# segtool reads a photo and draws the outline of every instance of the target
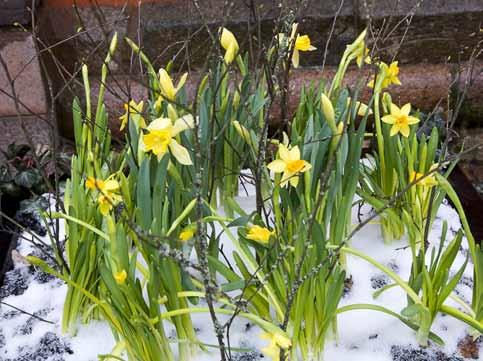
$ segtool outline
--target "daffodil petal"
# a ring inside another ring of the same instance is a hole
[[[294,146],[289,152],[289,159],[292,160],[299,160],[300,158],[300,151],[298,146]]]
[[[178,162],[184,165],[191,165],[192,163],[188,150],[183,146],[178,143],[175,139],[171,139],[170,143],[169,144],[169,148],[174,157],[178,160]]]
[[[400,127],[400,131],[403,136],[407,138],[408,137],[410,133],[410,129],[409,125],[405,124]]]
[[[279,154],[280,159],[281,159],[285,161],[290,160],[290,154],[288,148],[283,144],[279,144],[278,152]]]
[[[389,124],[394,124],[395,122],[395,117],[391,115],[385,115],[387,116],[383,116],[382,119],[383,122]]]
[[[187,114],[176,120],[171,133],[173,137],[177,135],[181,132],[187,129],[192,129],[194,126],[194,119],[192,115],[191,114]]]
[[[402,114],[407,116],[407,114],[408,116],[411,110],[411,105],[412,104],[408,103],[406,104],[400,109],[401,113]]]
[[[286,163],[282,160],[280,159],[278,159],[273,161],[267,165],[267,168],[276,173],[280,173],[284,171],[286,167]]]
[[[398,125],[394,124],[391,128],[390,132],[390,136],[394,136],[395,135],[400,131],[400,127]]]
[[[157,118],[150,123],[147,128],[151,131],[158,130],[165,130],[170,128],[171,126],[172,128],[172,122],[170,118]]]
[[[292,59],[292,63],[294,68],[298,68],[299,64],[299,51],[296,49],[293,50]]]

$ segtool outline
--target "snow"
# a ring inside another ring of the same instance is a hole
[[[35,350],[44,335],[49,332],[59,336],[68,346],[61,350],[63,358],[34,358],[39,360],[92,361],[97,360],[97,355],[110,353],[115,345],[115,341],[107,324],[98,320],[87,325],[80,325],[78,332],[75,336],[61,335],[60,325],[63,302],[67,287],[58,280],[51,280],[46,283],[40,283],[31,275],[28,287],[23,294],[16,296],[12,295],[1,300],[30,313],[37,313],[52,324],[33,319],[28,315],[16,312],[5,304],[0,307],[0,361],[32,359],[20,357],[27,350]],[[329,339],[326,344],[325,360],[358,361],[392,361],[391,348],[395,345],[416,347],[415,332],[393,317],[379,312],[362,310],[356,310],[343,313],[338,316],[338,335]],[[348,295],[342,299],[340,306],[358,303],[369,303],[381,305],[399,313],[406,305],[406,296],[400,288],[392,288],[381,294],[377,299],[373,299],[374,287],[391,281],[371,264],[359,258],[347,256],[347,270],[353,281],[353,285]],[[367,225],[351,240],[351,246],[363,252],[383,264],[391,268],[404,279],[408,279],[411,263],[411,256],[405,239],[387,245],[383,242],[377,218]],[[254,355],[258,355],[265,342],[260,339],[260,329],[241,318],[237,318],[231,329],[230,342],[233,347],[251,349]],[[445,345],[441,350],[449,355],[457,355],[457,342],[466,335],[467,329],[466,325],[448,316],[438,316],[432,330],[445,340]],[[448,240],[452,239],[451,235],[461,227],[457,214],[446,202],[441,207],[428,239],[438,245],[443,219],[448,221]],[[212,345],[216,344],[209,314],[193,314],[193,322],[201,341]],[[464,276],[465,282],[461,282],[457,287],[458,294],[469,303],[471,299],[471,289],[472,267],[469,263]],[[242,208],[248,211],[253,210],[255,202],[253,187],[249,186],[248,195],[241,190],[237,200]],[[213,361],[219,359],[217,350],[211,347],[207,353],[200,352],[195,361]],[[465,261],[468,246],[464,243],[455,263],[453,272]],[[26,237],[21,241],[17,250],[25,256],[33,250]],[[225,253],[230,256],[233,249],[227,237],[221,236]],[[353,223],[357,224],[357,209],[353,211]],[[366,218],[370,211],[366,205],[362,211]],[[18,262],[16,268],[28,267],[23,262]],[[220,320],[225,322],[228,316],[220,315]],[[22,333],[28,323],[27,332],[31,328],[31,332]],[[449,300],[448,304],[456,305]],[[174,336],[172,329],[170,334]]]

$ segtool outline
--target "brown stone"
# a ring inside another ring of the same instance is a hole
[[[6,64],[11,77],[14,83],[15,91],[20,103],[20,113],[27,115],[43,114],[47,113],[47,100],[40,70],[40,66],[36,54],[31,36],[27,33],[19,31],[2,30],[0,33],[0,53]],[[17,114],[10,83],[8,82],[6,70],[0,64],[0,116],[12,116]]]

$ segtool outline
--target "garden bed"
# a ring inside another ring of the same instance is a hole
[[[61,335],[60,324],[66,287],[64,283],[32,267],[17,256],[15,268],[9,272],[2,290],[2,303],[0,318],[0,361],[40,360],[93,361],[98,359],[98,355],[110,353],[115,343],[108,325],[100,320],[80,327],[76,336]],[[438,316],[432,330],[446,341],[445,347],[436,347],[432,344],[426,349],[417,346],[414,332],[396,319],[381,313],[364,310],[356,310],[338,315],[338,338],[330,337],[326,347],[325,360],[368,361],[460,361],[466,359],[478,359],[482,344],[468,341],[466,325],[446,315]],[[364,260],[348,255],[346,289],[340,306],[358,303],[368,303],[385,306],[398,313],[406,304],[406,297],[403,291],[397,288],[386,291],[378,299],[373,299],[373,293],[390,282],[389,278]],[[382,241],[379,225],[376,221],[363,227],[350,243],[353,247],[366,253],[404,278],[409,276],[412,258],[405,239],[388,245]],[[260,350],[266,342],[260,338],[260,328],[241,318],[237,318],[230,337],[232,347],[245,349],[232,359],[240,361],[264,360]],[[456,211],[446,203],[441,206],[428,239],[434,245],[438,244],[443,220],[447,220],[449,232],[454,234],[461,226]],[[217,344],[208,314],[193,314],[193,322],[199,339],[207,344]],[[472,267],[468,266],[455,291],[465,302],[470,302],[472,289]],[[24,235],[17,248],[19,256],[42,255],[28,243],[28,235]],[[249,194],[236,199],[247,212],[253,210],[256,201],[252,189],[248,189]],[[360,213],[354,207],[352,220],[355,225],[371,214],[371,207],[363,206]],[[464,263],[468,250],[465,241],[453,266],[453,272]],[[201,353],[195,361],[206,361],[217,360],[219,356],[216,352]],[[232,247],[229,240],[222,236],[222,246],[231,264]],[[460,306],[449,300],[448,305]],[[29,314],[22,313],[17,309],[26,310]],[[173,329],[170,337],[176,337]]]

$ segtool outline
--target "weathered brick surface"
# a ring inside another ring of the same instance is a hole
[[[20,104],[20,112],[27,115],[42,114],[47,113],[47,99],[40,71],[40,66],[35,51],[33,42],[31,36],[27,33],[19,31],[2,30],[0,33],[0,53],[7,66],[8,72],[13,80],[16,94]],[[13,116],[17,114],[10,84],[4,67],[0,65],[0,116]]]
[[[0,117],[0,150],[6,150],[8,145],[14,142],[18,144],[23,143],[28,144],[25,134],[17,117]],[[42,145],[51,144],[48,125],[38,117],[34,116],[22,116],[22,120],[35,145]]]

